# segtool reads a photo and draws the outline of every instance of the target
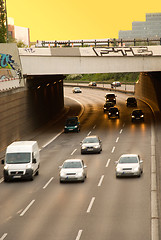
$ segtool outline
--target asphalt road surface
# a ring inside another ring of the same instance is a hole
[[[145,103],[138,101],[138,108],[141,108],[145,114],[145,122],[132,123],[130,114],[133,108],[127,108],[125,104],[126,94],[117,93],[117,105],[120,110],[120,119],[108,119],[107,114],[103,112],[104,96],[106,92],[93,89],[83,89],[82,94],[73,94],[71,87],[65,87],[65,98],[66,116],[59,119],[59,121],[45,128],[46,129],[34,138],[38,143],[41,150],[40,154],[41,158],[40,173],[33,181],[17,181],[5,183],[0,175],[0,240],[91,240],[151,240],[151,208],[150,191],[151,127],[153,116],[150,109]],[[115,162],[123,153],[136,153],[140,155],[143,161],[143,165],[144,169],[143,174],[140,178],[122,178],[116,179],[115,174]],[[85,162],[87,166],[87,180],[83,183],[59,183],[59,167],[66,158],[82,158]],[[101,154],[95,154],[81,155],[80,150],[80,142],[88,135],[97,135],[102,139],[103,149]],[[62,133],[65,117],[80,114],[81,131],[78,133]]]

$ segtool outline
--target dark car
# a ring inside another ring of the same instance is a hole
[[[97,86],[97,83],[95,82],[91,82],[90,81],[89,86]]]
[[[108,102],[114,102],[112,103],[116,104],[116,95],[113,93],[106,93],[105,97],[105,101]]]
[[[128,97],[126,101],[126,106],[129,107],[127,106],[137,107],[137,101],[135,97]]]
[[[75,117],[71,117],[67,119],[64,127],[64,131],[65,133],[72,132],[79,132],[80,130],[80,124],[79,119],[76,115]]]
[[[119,111],[117,107],[112,107],[110,108],[109,109],[108,114],[108,118],[119,118]]]
[[[105,102],[103,109],[104,111],[105,112],[109,110],[109,108],[114,106],[114,103],[112,102]]]
[[[140,120],[140,121],[144,121],[144,114],[142,110],[138,109],[135,110],[134,109],[131,115],[132,121],[132,122]]]
[[[113,82],[111,84],[111,88],[116,87],[120,87],[121,85],[122,84],[118,81]]]

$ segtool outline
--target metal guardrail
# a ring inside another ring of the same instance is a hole
[[[114,92],[118,92],[128,94],[134,95],[135,93],[135,89],[133,90],[128,90],[126,89],[122,90],[124,89],[113,88],[105,86],[101,86],[103,87],[99,86],[95,87],[96,86],[81,85],[68,83],[64,83],[64,86],[67,87],[78,87],[78,86],[82,88],[90,88],[98,90],[105,90]]]
[[[101,46],[104,47],[109,47],[114,46],[112,47],[125,46],[138,46],[145,45],[143,46],[157,45],[161,45],[161,38],[152,39],[148,38],[144,39],[117,39],[113,38],[115,39],[96,40],[77,40],[71,41],[73,40],[61,41],[56,41],[58,40],[50,41],[38,41],[36,45],[36,47],[90,47],[88,46],[95,47]]]

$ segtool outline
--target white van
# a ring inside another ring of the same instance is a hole
[[[4,182],[19,178],[20,179],[26,179],[33,180],[34,176],[39,174],[40,161],[39,150],[38,146],[37,141],[16,141],[11,144],[7,147],[5,156],[5,160],[2,160],[2,164],[4,164],[4,172],[3,170],[4,176]]]

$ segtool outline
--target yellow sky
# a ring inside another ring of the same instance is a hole
[[[30,28],[30,35],[31,41],[42,40],[65,40],[88,39],[118,38],[118,34],[119,30],[131,30],[133,21],[145,21],[145,13],[161,12],[161,0],[155,0],[151,1],[143,0],[138,0],[132,1],[126,0],[122,1],[118,0],[83,0],[79,1],[75,0],[25,0],[7,0],[7,7],[8,17],[12,17],[16,26],[26,27]]]

